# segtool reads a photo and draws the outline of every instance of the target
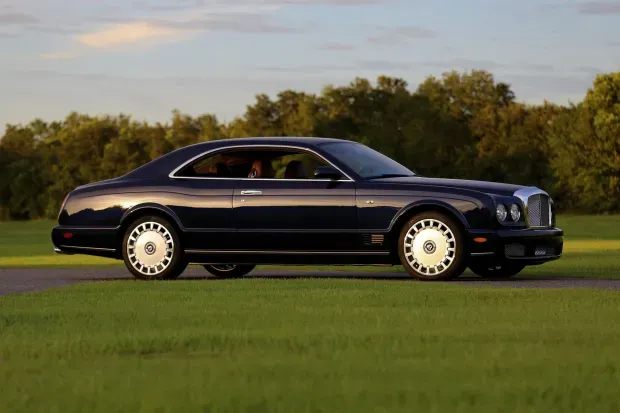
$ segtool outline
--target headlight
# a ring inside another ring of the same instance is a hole
[[[503,204],[498,204],[496,208],[496,215],[497,219],[501,222],[503,222],[506,220],[508,213],[505,205]]]
[[[520,210],[519,206],[516,204],[512,204],[510,208],[510,211],[511,219],[515,222],[519,221],[521,213]]]

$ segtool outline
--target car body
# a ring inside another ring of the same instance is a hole
[[[520,268],[557,259],[562,255],[563,231],[556,228],[551,198],[539,188],[487,182],[419,177],[394,161],[359,143],[327,138],[284,138],[228,139],[196,144],[173,151],[121,177],[78,187],[65,197],[52,238],[57,253],[94,255],[125,260],[131,272],[131,253],[140,254],[149,262],[148,257],[134,247],[129,232],[142,217],[159,217],[168,234],[162,240],[176,239],[175,246],[165,246],[181,257],[183,264],[194,263],[231,268],[261,264],[402,264],[419,279],[446,279],[442,263],[426,276],[406,266],[413,258],[414,239],[425,240],[429,255],[437,239],[448,259],[453,245],[458,245],[459,268],[450,272],[462,272],[466,266],[491,269],[503,267]],[[407,231],[410,220],[425,214],[440,214],[426,223],[431,229],[417,236],[418,231]],[[160,231],[150,232],[146,225],[134,233],[159,237]],[[516,206],[520,216],[513,221],[510,209]],[[508,218],[500,222],[503,213],[500,204],[506,207]]]

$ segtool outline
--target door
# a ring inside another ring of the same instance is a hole
[[[168,191],[173,195],[162,195],[170,199],[162,203],[172,209],[179,218],[185,230],[184,243],[185,250],[207,250],[230,249],[235,247],[236,230],[232,205],[233,192],[235,184],[221,169],[223,159],[220,154],[214,154],[195,161],[176,173],[173,177],[173,185]]]
[[[329,166],[326,161],[313,154],[300,149],[266,148],[248,153],[250,166],[248,178],[236,181],[233,198],[233,214],[237,229],[236,244],[239,249],[251,251],[296,251],[311,253],[358,250],[359,245],[355,191],[355,183],[345,176],[338,179],[318,179],[314,177],[314,169],[319,166]]]

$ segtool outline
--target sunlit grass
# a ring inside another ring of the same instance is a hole
[[[620,293],[606,291],[468,288],[460,285],[370,280],[278,280],[250,279],[229,281],[123,282],[88,283],[41,293],[0,297],[0,410],[12,413],[42,411],[64,412],[324,412],[610,412],[617,411],[617,387],[620,380]]]

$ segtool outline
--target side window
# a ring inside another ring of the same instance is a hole
[[[238,149],[220,152],[206,156],[190,164],[177,173],[176,176],[183,177],[244,178],[277,179],[314,179],[314,170],[319,166],[326,166],[326,162],[310,153],[288,149]]]
[[[298,153],[293,153],[281,156],[273,160],[272,165],[275,172],[274,177],[277,179],[314,179],[314,170],[319,166],[326,166],[327,164],[322,160],[310,154],[303,152]]]
[[[246,178],[252,165],[253,161],[252,157],[248,155],[247,151],[232,150],[232,151],[219,152],[215,154],[208,155],[192,163],[181,170],[176,175],[180,177],[197,177],[232,178]]]

